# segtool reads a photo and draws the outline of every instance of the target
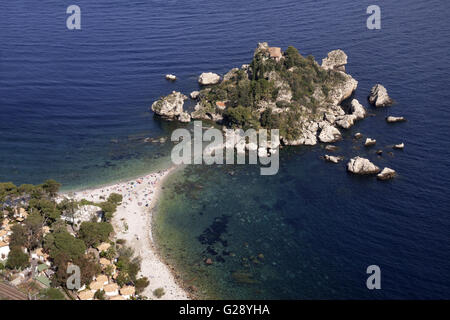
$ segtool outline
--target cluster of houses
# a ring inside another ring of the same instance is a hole
[[[38,248],[30,253],[30,267],[23,270],[12,275],[11,284],[17,286],[29,280],[35,280],[41,287],[50,287],[50,279],[53,275],[54,271],[50,269],[51,263],[48,259],[49,255],[43,252],[43,248]],[[27,210],[20,208],[15,210],[14,214],[11,219],[9,218],[4,218],[0,227],[0,263],[5,264],[11,251],[10,244],[10,237],[12,233],[11,228],[13,224],[22,223],[28,216]],[[51,229],[47,226],[43,226],[43,231],[44,235],[49,233]],[[23,247],[22,250],[28,254],[28,250]],[[5,211],[6,215],[9,212]]]
[[[108,268],[110,276],[104,274],[100,274],[94,277],[94,279],[90,282],[88,286],[85,285],[78,290],[77,296],[79,300],[94,300],[95,293],[98,291],[103,291],[106,299],[111,300],[127,300],[133,298],[136,290],[134,286],[123,286],[121,289],[115,280],[117,279],[118,273],[114,264],[112,261],[106,258],[100,258],[99,261],[101,267],[104,272]],[[106,252],[110,248],[111,244],[105,242],[96,247],[98,253]]]
[[[88,248],[87,255],[91,254],[97,259],[103,272],[109,275],[102,273],[95,276],[89,284],[84,286],[77,291],[77,298],[80,300],[94,300],[94,296],[97,291],[104,291],[104,299],[115,300],[127,300],[133,298],[136,293],[135,286],[125,286],[121,288],[116,282],[118,274],[114,262],[106,258],[100,256],[101,252],[106,252],[112,244],[104,242],[95,248]],[[43,288],[47,288],[51,286],[51,279],[54,274],[52,268],[52,264],[47,253],[45,253],[43,248],[38,248],[31,252],[24,248],[24,252],[30,255],[30,266],[22,271],[11,273],[10,284],[17,286],[28,281],[33,281]],[[22,208],[16,210],[12,218],[4,218],[0,227],[0,263],[6,264],[7,259],[10,252],[10,237],[12,233],[11,226],[16,223],[23,223],[29,214]],[[94,208],[86,208],[73,217],[78,223],[90,219],[93,213],[98,217],[100,213]],[[50,228],[44,225],[43,230],[44,235],[50,233]]]
[[[14,221],[12,221],[8,218],[4,218],[1,224],[0,229],[0,261],[5,261],[8,257],[10,250],[9,244],[10,242],[10,235],[12,234],[11,227]],[[13,218],[17,223],[21,223],[29,216],[25,209],[21,208],[20,209],[16,209]],[[8,211],[5,210],[3,214],[8,215]]]

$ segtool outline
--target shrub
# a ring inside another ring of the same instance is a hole
[[[146,287],[150,284],[150,282],[147,277],[144,277],[137,279],[135,282],[136,293],[139,294],[143,292]]]
[[[112,204],[118,205],[122,202],[123,198],[123,196],[119,194],[115,193],[113,193],[108,197],[107,202],[114,203]]]
[[[154,296],[157,296],[155,297],[160,298],[165,295],[165,292],[163,288],[158,288],[153,291]]]

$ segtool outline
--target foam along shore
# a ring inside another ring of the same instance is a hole
[[[168,266],[161,260],[151,234],[153,209],[157,200],[164,179],[174,168],[152,173],[132,180],[98,188],[66,193],[62,195],[68,197],[78,200],[84,199],[95,202],[101,202],[112,193],[117,193],[123,196],[122,204],[118,207],[112,221],[116,235],[116,239],[125,239],[128,245],[134,249],[136,255],[141,257],[142,261],[140,274],[148,278],[150,283],[143,293],[144,296],[154,299],[153,291],[158,288],[164,288],[165,295],[160,299],[172,300],[189,299],[188,295],[176,281]]]

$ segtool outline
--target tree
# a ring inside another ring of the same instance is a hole
[[[122,202],[123,198],[123,196],[119,194],[115,193],[111,193],[107,200],[107,201],[116,205],[118,205]]]
[[[92,260],[84,256],[74,259],[73,263],[79,267],[80,269],[81,274],[80,275],[80,279],[81,285],[89,284],[92,280],[92,279],[96,274],[100,273],[101,269],[100,265]]]
[[[38,211],[43,217],[45,222],[50,221],[48,222],[53,222],[60,218],[61,212],[57,207],[55,202],[47,199],[31,199],[28,204],[29,206],[29,211],[31,212]]]
[[[18,193],[17,187],[11,182],[6,182],[4,183],[0,183],[0,201],[3,201],[10,196],[17,195]]]
[[[93,222],[83,222],[80,227],[79,233],[79,237],[83,240],[87,247],[95,246],[101,243],[101,242],[108,241],[109,235],[113,232],[113,228],[111,224],[107,222],[99,222],[101,223]]]
[[[20,246],[13,246],[8,256],[7,262],[6,263],[6,267],[10,269],[23,269],[29,266],[30,265],[29,261],[29,257],[28,254],[24,253]]]
[[[117,263],[117,266],[121,273],[124,273],[128,277],[130,281],[135,282],[138,273],[140,269],[141,261],[140,257],[134,257],[134,252],[132,248],[128,247],[124,247],[119,250],[119,255]]]
[[[48,180],[47,180],[41,185],[42,189],[52,197],[56,196],[61,186],[62,185],[54,180],[50,179]]]
[[[33,192],[35,188],[35,186],[31,184],[23,184],[18,187],[18,189],[19,193],[23,195],[31,195]]]
[[[224,116],[225,121],[232,127],[240,127],[245,129],[245,130],[249,128],[253,128],[257,129],[259,126],[259,122],[255,115],[252,113],[251,108],[240,106],[233,108],[229,108],[225,111]]]
[[[83,256],[86,249],[85,243],[80,239],[74,237],[66,231],[59,232],[50,234],[45,237],[45,248],[49,250],[51,258],[54,258],[61,254],[67,255],[68,259],[72,261]]]
[[[11,229],[12,233],[10,237],[10,246],[13,247],[21,247],[26,245],[28,238],[27,240],[27,235],[26,228],[20,224],[16,224],[11,227]]]
[[[141,294],[144,290],[150,283],[150,282],[147,277],[144,277],[137,279],[135,282],[136,293],[139,294]]]
[[[79,203],[78,202],[71,199],[64,198],[57,206],[57,207],[60,211],[64,212],[65,216],[70,217],[72,220],[72,225],[74,222],[74,216],[79,207]]]
[[[37,213],[33,213],[28,216],[24,223],[27,237],[26,247],[31,250],[41,245],[43,234],[42,228],[43,226],[43,217]]]
[[[99,204],[99,205],[104,213],[105,215],[106,220],[108,220],[112,219],[113,215],[116,211],[117,209],[117,205],[114,203],[107,201]]]

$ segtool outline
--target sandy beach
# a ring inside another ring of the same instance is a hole
[[[171,300],[176,299],[188,299],[188,295],[177,283],[172,273],[167,265],[161,261],[151,234],[153,209],[161,189],[164,178],[168,176],[175,168],[170,169],[149,174],[132,180],[98,188],[79,191],[63,194],[78,200],[84,199],[96,202],[100,202],[107,198],[111,193],[117,193],[123,195],[123,202],[117,209],[112,221],[116,235],[116,239],[125,239],[128,245],[134,249],[136,255],[140,256],[142,260],[141,269],[141,275],[147,277],[151,284],[146,288],[143,294],[149,298],[156,299],[153,295],[153,291],[158,288],[164,288],[165,294],[161,299]]]

